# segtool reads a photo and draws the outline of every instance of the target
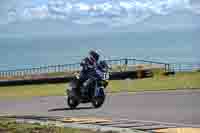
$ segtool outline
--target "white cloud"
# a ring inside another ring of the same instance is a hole
[[[40,5],[35,4],[32,7],[29,1],[28,7],[25,3],[24,6],[18,6],[21,4],[15,5],[16,9],[12,9],[8,14],[8,20],[9,22],[17,20],[21,20],[23,21],[37,19],[44,19],[48,18],[53,19],[65,19],[69,21],[74,22],[78,24],[85,24],[100,23],[104,22],[111,25],[120,25],[133,24],[141,22],[145,20],[149,17],[155,15],[160,15],[162,16],[175,13],[176,11],[183,10],[188,11],[192,11],[192,13],[199,13],[199,8],[193,8],[190,3],[190,0],[155,0],[147,1],[149,0],[144,1],[138,0],[134,1],[130,0],[124,0],[116,1],[118,0],[106,1],[100,1],[91,3],[86,1],[78,0],[73,1],[65,0],[50,0]]]
[[[24,18],[25,19],[43,19],[48,17],[49,16],[49,12],[47,6],[43,5],[42,6],[27,8],[25,8],[22,15]]]
[[[79,3],[75,5],[75,8],[79,9],[81,11],[88,11],[92,8],[87,4],[83,3]]]

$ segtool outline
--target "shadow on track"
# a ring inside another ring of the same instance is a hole
[[[94,109],[93,107],[79,107],[74,109],[68,108],[59,108],[49,109],[48,112],[61,111],[74,110],[81,110]]]

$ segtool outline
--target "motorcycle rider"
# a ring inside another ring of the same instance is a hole
[[[79,89],[78,93],[80,94],[80,89],[82,89],[82,91],[86,91],[86,90],[91,83],[95,80],[99,78],[99,77],[96,72],[96,69],[98,65],[98,63],[100,56],[96,51],[92,50],[89,51],[89,56],[83,59],[80,64],[82,68],[81,72],[80,73],[79,80],[77,88]]]

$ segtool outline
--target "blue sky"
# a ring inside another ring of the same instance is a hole
[[[37,5],[45,4],[49,1],[47,0],[32,0],[34,4],[35,3]]]

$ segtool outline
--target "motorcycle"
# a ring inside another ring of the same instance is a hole
[[[67,102],[68,106],[72,109],[74,109],[81,103],[92,103],[92,104],[94,108],[98,108],[102,106],[105,100],[106,96],[104,89],[108,86],[109,73],[108,70],[104,72],[103,75],[102,79],[100,80],[95,79],[95,76],[92,83],[90,83],[89,87],[86,88],[88,89],[83,89],[82,86],[79,88],[77,87],[77,83],[79,79],[79,74],[76,74],[75,79],[69,83],[69,85],[67,89],[66,88]],[[85,82],[87,82],[86,80]]]

